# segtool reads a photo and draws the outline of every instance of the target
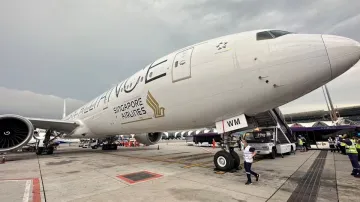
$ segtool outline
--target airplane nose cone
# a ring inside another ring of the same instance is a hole
[[[332,74],[332,80],[345,72],[357,63],[360,59],[360,43],[354,40],[347,38],[339,36],[329,35],[322,35],[323,40],[327,50],[327,52],[331,66]]]

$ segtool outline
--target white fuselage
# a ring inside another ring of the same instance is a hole
[[[355,41],[346,38],[327,35],[289,34],[277,38],[265,40],[257,40],[257,33],[267,30],[259,30],[230,35],[206,41],[178,50],[155,61],[77,110],[67,116],[62,120],[74,120],[82,125],[66,136],[70,138],[78,138],[103,137],[122,134],[156,132],[213,126],[218,121],[240,114],[252,115],[261,112],[280,106],[300,97],[316,89],[345,72],[359,60],[360,54],[360,47]]]

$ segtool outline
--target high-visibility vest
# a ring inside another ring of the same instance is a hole
[[[299,139],[299,145],[301,145],[302,147],[303,143],[302,139]]]
[[[352,144],[350,146],[346,145],[346,153],[349,154],[358,154],[355,144],[356,144],[355,141],[356,140],[351,140],[353,139],[350,140]]]
[[[342,142],[341,141],[340,146],[346,146],[346,143]]]
[[[360,149],[360,145],[357,141],[357,140],[354,139],[355,147],[358,149]]]

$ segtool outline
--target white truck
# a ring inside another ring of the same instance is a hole
[[[296,144],[294,141],[293,143],[288,140],[282,131],[280,127],[264,127],[262,128],[256,128],[255,130],[251,131],[245,133],[242,138],[244,138],[250,146],[254,147],[258,155],[267,155],[274,159],[275,159],[277,154],[280,154],[283,158],[283,154],[288,153],[288,154],[295,153],[296,149]]]

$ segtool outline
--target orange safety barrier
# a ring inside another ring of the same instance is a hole
[[[6,161],[5,156],[3,156],[1,162],[1,164],[4,164]]]

